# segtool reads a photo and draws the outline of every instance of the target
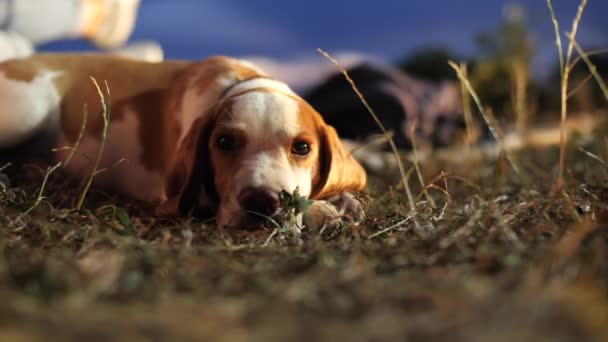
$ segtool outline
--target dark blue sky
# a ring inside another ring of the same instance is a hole
[[[320,47],[331,52],[348,51],[359,51],[394,60],[418,47],[429,46],[444,46],[463,56],[473,55],[476,51],[474,38],[478,33],[492,28],[501,20],[505,6],[510,3],[517,3],[523,6],[539,52],[536,64],[546,64],[555,57],[553,32],[545,0],[504,1],[500,0],[374,0],[331,1],[327,0],[280,1],[272,0],[143,0],[136,29],[132,40],[153,39],[160,41],[164,47],[168,58],[200,59],[213,54],[225,54],[239,56],[262,55],[285,59],[316,55],[315,48]],[[608,0],[589,0],[579,33],[579,41],[586,47],[608,47]],[[568,30],[578,5],[578,0],[553,0],[563,31]],[[47,49],[86,48],[82,43],[66,42],[48,45]]]

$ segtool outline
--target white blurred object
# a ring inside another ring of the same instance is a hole
[[[0,31],[0,61],[4,61],[10,59],[20,58],[25,57],[31,55],[34,51],[33,47],[29,40],[22,36],[16,33],[12,32],[8,32]]]
[[[161,46],[158,42],[152,41],[142,41],[140,42],[132,43],[122,48],[111,51],[110,53],[121,56],[127,58],[149,62],[153,63],[160,62],[164,61],[164,52]]]
[[[28,39],[36,45],[43,43],[70,38],[85,38],[91,41],[97,46],[104,49],[110,49],[117,48],[125,44],[131,35],[136,21],[140,0],[0,0],[0,30],[6,31],[17,32]]]
[[[62,38],[77,37],[81,6],[81,1],[67,0],[0,0],[0,30],[12,32],[16,32],[30,41],[36,44],[43,43]]]
[[[94,44],[101,48],[109,49],[121,46],[127,42],[134,28],[140,3],[140,0],[105,0],[102,2],[104,7],[103,16],[103,20],[99,26],[95,31],[90,33],[90,38]]]

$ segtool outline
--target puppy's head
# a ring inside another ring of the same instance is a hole
[[[185,160],[180,167],[186,184],[174,185],[181,212],[190,210],[194,206],[212,207],[217,210],[217,221],[219,225],[240,227],[256,225],[261,217],[251,212],[271,217],[280,210],[279,192],[285,190],[291,193],[298,188],[300,195],[315,199],[323,198],[347,190],[359,191],[365,187],[366,179],[364,170],[344,148],[333,128],[327,125],[316,111],[283,83],[260,77],[240,82],[226,90],[211,111],[209,118],[196,120],[184,143],[185,150],[178,152],[178,159]]]

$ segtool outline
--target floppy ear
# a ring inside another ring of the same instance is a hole
[[[217,201],[217,196],[208,147],[208,143],[213,125],[212,121],[199,118],[194,124],[177,150],[173,164],[166,177],[165,188],[166,202],[161,205],[157,211],[157,215],[164,216],[189,215],[201,206],[213,211]]]
[[[313,190],[310,198],[315,199],[321,199],[350,190],[351,191],[361,191],[365,189],[366,185],[366,174],[364,169],[346,149],[340,140],[335,129],[323,122],[318,129],[320,138],[319,165],[320,176],[318,182],[313,185]]]
[[[165,191],[166,201],[157,208],[156,212],[157,216],[166,216],[189,215],[200,206],[213,210],[217,199],[212,168],[208,148],[208,143],[213,125],[212,121],[199,118],[194,123],[175,153],[174,160],[166,176],[165,183]]]
[[[213,86],[213,77],[208,76],[205,64],[196,64],[186,68],[175,77],[165,94],[162,122],[163,128],[163,135],[158,138],[163,140],[160,156],[165,159],[164,176],[164,200],[156,210],[156,215],[162,217],[184,215],[189,214],[200,205],[212,206],[215,190],[209,153],[207,145],[213,124],[215,103],[210,103],[210,99],[215,100],[221,90]],[[201,198],[205,199],[206,195],[210,196],[209,203],[199,203]],[[196,90],[194,97],[186,98],[189,90],[192,95],[192,90]]]

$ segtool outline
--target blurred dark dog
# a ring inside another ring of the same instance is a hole
[[[436,84],[412,78],[396,68],[390,66],[371,63],[362,63],[348,69],[348,73],[386,128],[393,131],[395,144],[400,148],[408,149],[412,147],[412,138],[416,139],[417,147],[445,147],[466,142],[466,127],[462,108],[462,99],[459,85],[454,82],[446,81]],[[358,141],[363,140],[374,134],[379,134],[379,128],[350,85],[341,73],[336,72],[325,81],[307,92],[304,96],[307,101],[324,116],[325,120],[340,132],[341,137]],[[479,125],[474,123],[474,132],[479,136]]]

